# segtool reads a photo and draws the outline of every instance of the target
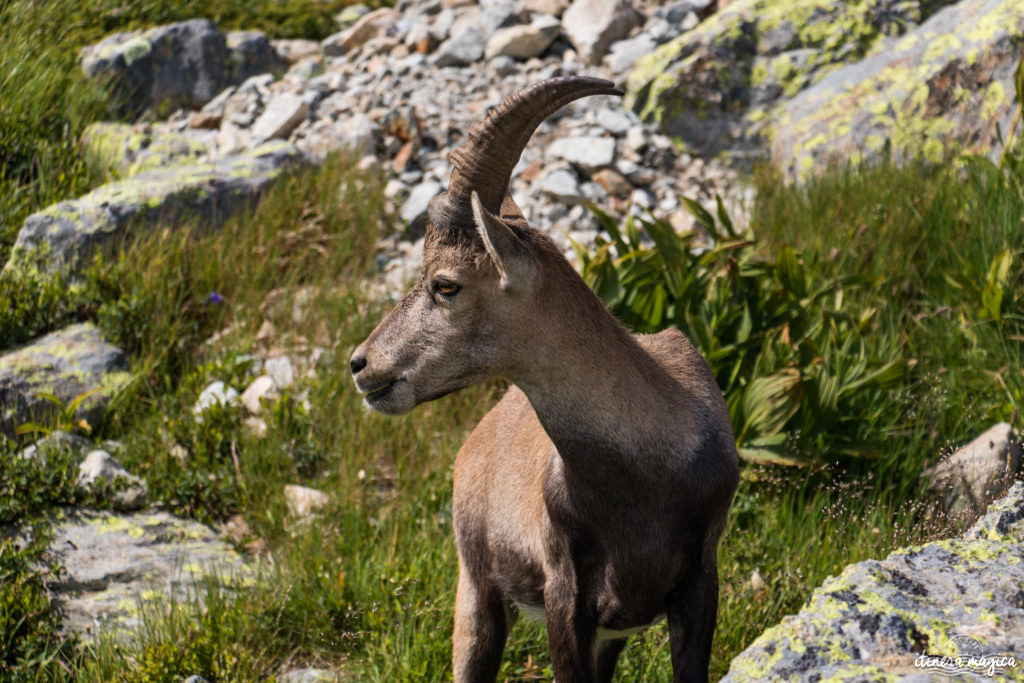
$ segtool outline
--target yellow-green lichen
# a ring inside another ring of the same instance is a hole
[[[113,533],[125,533],[132,538],[139,539],[145,534],[144,528],[133,522],[129,518],[110,515],[95,518],[89,521],[90,526],[96,527],[96,531],[100,534]]]
[[[143,37],[139,37],[128,41],[122,45],[122,52],[125,62],[129,66],[149,55],[152,51],[152,46],[149,40]]]
[[[138,614],[138,605],[136,601],[128,598],[123,598],[117,602],[116,608],[131,617],[136,617]]]
[[[1001,81],[996,80],[991,82],[989,86],[986,90],[982,104],[981,116],[985,119],[991,119],[995,117],[1000,109],[1008,104],[1005,89]]]
[[[898,681],[900,677],[886,672],[884,669],[868,664],[850,664],[845,666],[839,671],[829,676],[820,679],[821,683],[841,683],[847,681],[867,681],[888,683],[891,681]]]

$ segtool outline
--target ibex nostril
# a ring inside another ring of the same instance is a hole
[[[366,358],[362,356],[353,356],[350,362],[350,367],[353,375],[358,374],[361,370],[365,368],[367,364]]]

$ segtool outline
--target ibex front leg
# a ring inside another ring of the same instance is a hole
[[[453,640],[453,655],[454,679],[456,683],[476,683],[496,680],[509,627],[509,618],[506,605],[498,589],[486,582],[475,578],[460,562],[460,570],[455,607],[455,622]]]
[[[592,621],[581,614],[575,582],[569,572],[559,572],[549,576],[544,591],[547,632],[554,676],[558,683],[590,683],[597,680],[594,652],[596,629]]]

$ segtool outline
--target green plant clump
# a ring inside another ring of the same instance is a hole
[[[959,413],[1009,417],[1020,396],[1021,281],[1022,275],[1019,175],[974,158],[958,168],[921,166],[899,169],[884,165],[856,172],[839,170],[802,188],[786,188],[772,177],[762,176],[753,226],[738,236],[720,202],[716,218],[693,201],[686,204],[716,238],[712,247],[698,250],[695,233],[676,234],[662,221],[627,222],[622,229],[600,211],[596,213],[612,239],[600,243],[595,253],[578,252],[583,276],[627,326],[653,332],[670,324],[686,331],[709,361],[727,399],[741,452],[749,460],[809,464],[844,458],[885,458],[895,463],[894,442],[908,435],[936,436],[934,421]],[[957,390],[962,404],[935,403]],[[970,367],[970,381],[960,373]]]

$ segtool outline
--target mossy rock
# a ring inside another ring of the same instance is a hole
[[[99,122],[88,126],[82,136],[82,146],[86,161],[100,170],[110,179],[121,179],[130,177],[147,170],[194,163],[207,152],[206,147],[196,138],[183,133],[164,131],[156,133],[148,126],[119,123]]]
[[[160,511],[143,511],[132,515],[76,509],[63,510],[53,521],[53,540],[50,545],[50,554],[64,565],[66,572],[50,583],[54,601],[64,614],[64,628],[88,639],[97,635],[97,628],[117,634],[129,631],[140,624],[140,612],[148,605],[159,606],[173,600],[180,603],[201,596],[205,578],[214,577],[219,585],[229,590],[242,589],[255,583],[256,569],[207,526]]]
[[[943,674],[921,654],[950,657],[980,655],[1019,657],[1024,635],[1024,483],[1017,483],[962,537],[899,550],[881,561],[869,560],[848,566],[839,576],[827,579],[812,595],[802,610],[766,631],[732,662],[724,681],[776,680],[804,680],[813,675],[819,680],[896,681],[915,674]],[[996,667],[1001,679],[1024,680],[1024,666]],[[963,672],[986,676],[987,663]]]
[[[61,272],[74,275],[95,250],[122,245],[132,238],[161,226],[169,226],[187,219],[202,229],[216,229],[229,218],[251,207],[285,169],[305,162],[305,156],[291,144],[281,141],[271,141],[247,153],[224,158],[211,163],[182,165],[144,171],[125,179],[104,185],[77,199],[58,203],[28,217],[17,237],[7,269],[28,268],[32,255],[43,249],[47,254],[46,268],[51,272]]]
[[[97,328],[90,323],[78,323],[44,336],[16,350],[0,355],[0,430],[10,435],[22,424],[32,421],[45,423],[54,416],[56,407],[41,394],[50,394],[66,405],[82,394],[93,392],[82,402],[74,416],[76,420],[86,420],[91,426],[99,422],[109,401],[129,380],[128,366],[124,353],[103,340]]]
[[[667,133],[677,137],[693,151],[707,155],[745,150],[757,152],[766,112],[843,65],[860,59],[878,44],[915,28],[922,17],[922,4],[915,0],[735,0],[692,30],[662,46],[639,62],[627,80],[628,103],[646,120],[659,122]],[[929,9],[943,3],[930,2]]]
[[[237,84],[252,76],[267,72],[282,73],[286,65],[261,32],[237,32],[226,38],[209,19],[194,19],[148,30],[116,33],[82,50],[81,63],[85,75],[108,85],[114,109],[121,116],[133,118],[148,110],[160,118],[179,108],[198,109],[229,85]]]
[[[857,162],[886,153],[897,161],[918,154],[937,162],[960,150],[997,159],[1003,150],[998,138],[1008,132],[1019,105],[1015,100],[1014,74],[1024,53],[1024,4],[1013,0],[967,0],[934,14],[926,23],[859,62],[835,71],[779,108],[773,123],[775,131],[770,158],[791,177],[799,179],[816,172],[835,159]]]

